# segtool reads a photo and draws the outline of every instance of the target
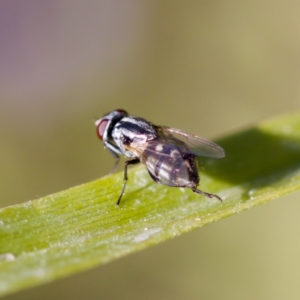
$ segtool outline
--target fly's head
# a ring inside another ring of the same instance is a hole
[[[128,114],[125,110],[119,109],[112,111],[96,121],[95,120],[95,124],[97,129],[97,134],[100,139],[106,144],[111,138],[111,132],[117,122],[121,120],[124,117],[128,116]]]

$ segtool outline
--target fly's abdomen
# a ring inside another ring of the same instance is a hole
[[[185,187],[195,187],[198,185],[199,181],[196,158],[193,154],[183,152],[180,148],[174,145],[166,144],[156,144],[155,147],[151,146],[145,150],[147,159],[144,163],[147,165],[148,170],[150,174],[156,182],[166,185],[170,186]]]

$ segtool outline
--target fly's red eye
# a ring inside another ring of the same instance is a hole
[[[122,114],[127,116],[128,114],[125,110],[121,109],[117,109],[114,111],[116,111]]]
[[[98,126],[97,127],[97,133],[98,137],[102,140],[108,123],[108,119],[102,119]]]

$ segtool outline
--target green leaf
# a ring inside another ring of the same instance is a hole
[[[115,204],[120,192],[123,180],[123,173],[110,176],[45,197],[19,205],[8,207],[0,210],[0,293],[5,294],[73,274],[156,244],[212,222],[274,199],[300,188],[300,113],[277,118],[263,123],[257,126],[231,135],[217,141],[226,151],[226,159],[201,159],[200,166],[201,181],[199,189],[217,194],[225,200],[221,203],[216,198],[208,199],[187,189],[172,188],[153,183],[144,166],[133,168],[129,171],[129,179],[125,195],[119,208]]]

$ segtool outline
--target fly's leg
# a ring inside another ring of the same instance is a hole
[[[115,161],[114,165],[112,169],[109,173],[109,175],[113,174],[116,170],[118,166],[120,159],[118,155],[114,155],[115,157]]]
[[[124,173],[124,181],[121,193],[116,204],[119,205],[122,197],[124,193],[126,185],[128,178],[127,173],[127,169],[128,165],[136,164],[140,162],[139,159],[131,159],[133,160],[129,160],[125,162]]]
[[[222,202],[222,199],[217,195],[204,192],[195,188],[192,188],[193,192],[200,194],[202,194],[206,196],[207,197],[211,198],[215,197],[216,198],[221,202]]]
[[[119,161],[120,159],[118,154],[121,154],[120,150],[113,144],[109,142],[105,142],[105,147],[114,158],[115,160],[114,166],[113,167],[109,174],[111,174],[115,172],[118,166]]]

